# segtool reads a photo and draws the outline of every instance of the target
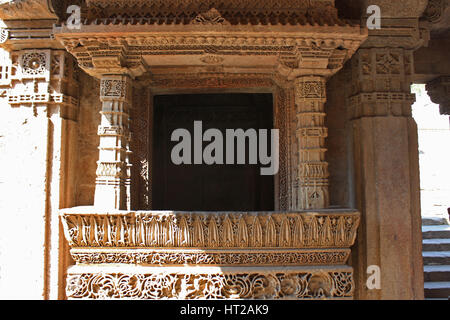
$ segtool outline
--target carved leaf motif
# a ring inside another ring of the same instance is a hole
[[[329,217],[326,217],[323,221],[323,223],[320,230],[319,239],[321,245],[326,245],[326,244],[331,242],[332,241],[331,222]]]
[[[125,244],[124,229],[122,218],[121,216],[117,216],[116,219],[116,244],[117,246],[121,246]]]
[[[286,217],[284,217],[281,224],[280,233],[280,246],[285,247],[289,247],[291,243],[291,230],[289,224],[289,222]]]
[[[199,216],[196,216],[194,223],[193,234],[193,236],[194,246],[201,247],[205,246],[204,245],[204,237],[203,224]]]
[[[248,246],[248,234],[247,225],[245,221],[241,216],[240,218],[238,228],[238,244],[240,247],[244,247]]]
[[[215,218],[213,215],[210,220],[209,227],[209,246],[214,247],[218,247],[219,245],[219,233],[215,219]]]
[[[90,218],[90,235],[89,240],[91,244],[91,245],[95,245],[98,246],[99,244],[98,236],[97,223],[95,217],[92,215]]]
[[[134,217],[131,219],[130,220],[130,224],[129,222],[127,230],[128,234],[128,238],[131,246],[135,246],[136,244],[136,233],[137,229]]]
[[[257,216],[255,216],[253,223],[253,246],[256,247],[262,247],[263,243],[263,234],[262,227]]]
[[[303,245],[304,237],[304,225],[301,217],[299,215],[296,219],[296,221],[294,227],[294,233],[293,238],[294,246],[301,246]]]
[[[174,230],[172,221],[170,219],[166,219],[166,220],[163,225],[163,234],[162,232],[163,240],[163,244],[166,246],[173,246],[174,244]]]
[[[158,246],[159,244],[160,231],[160,227],[156,217],[152,217],[149,228],[149,245],[152,246]]]
[[[232,247],[234,246],[234,242],[233,229],[232,223],[230,219],[227,214],[224,220],[223,225],[223,243],[225,247]]]
[[[82,245],[83,243],[83,236],[84,226],[83,221],[81,216],[79,216],[78,215],[76,224],[77,228],[77,241],[76,241],[78,245]]]
[[[357,231],[358,225],[359,227],[359,222],[360,218],[359,217],[355,217],[353,220],[353,222],[351,232],[351,236],[349,238],[347,243],[354,243],[356,239]]]
[[[137,216],[136,221],[136,230],[137,228],[136,236],[136,240],[138,244],[145,246],[146,244],[145,231],[145,227],[143,222],[141,216]]]
[[[177,237],[177,241],[179,246],[186,247],[190,245],[191,239],[190,241],[190,236],[189,227],[185,217],[184,216],[180,219],[180,223]]]
[[[319,232],[318,222],[316,217],[312,217],[309,222],[308,224],[307,243],[309,245],[311,245],[316,244],[316,243],[318,239],[318,230]]]
[[[271,216],[270,215],[266,223],[266,227],[265,234],[266,238],[265,241],[265,245],[269,247],[275,247],[276,245],[276,239],[277,235],[275,223]]]
[[[336,245],[340,245],[344,243],[345,239],[345,224],[344,217],[340,216],[338,220],[337,227],[336,235],[336,239],[335,241]]]
[[[111,228],[108,215],[103,218],[103,244],[108,246],[112,244],[111,237]]]

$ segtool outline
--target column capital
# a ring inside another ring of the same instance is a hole
[[[415,102],[415,97],[410,91],[411,78],[414,70],[413,63],[413,50],[401,48],[395,48],[388,47],[384,48],[364,48],[359,50],[353,57],[351,63],[352,80],[351,87],[351,94],[349,98],[349,105],[351,109],[350,115],[351,119],[363,117],[382,116],[411,116],[411,104]]]
[[[294,84],[295,95],[296,103],[300,103],[305,100],[315,100],[323,102],[326,102],[326,78],[323,76],[302,76],[293,80]]]
[[[100,79],[100,101],[106,101],[113,100],[126,102],[131,100],[132,90],[131,85],[133,80],[127,75],[111,75],[102,75]]]

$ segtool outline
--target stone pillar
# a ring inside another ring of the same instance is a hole
[[[443,115],[450,115],[450,76],[441,76],[427,83],[426,89],[432,101],[433,102],[440,105],[440,113]]]
[[[130,177],[129,146],[130,142],[129,117],[129,113],[131,105],[131,79],[125,75],[107,75],[101,77],[100,98],[102,102],[101,121],[98,131],[100,139],[95,196],[95,207],[106,209],[129,209],[129,193]]]
[[[327,129],[325,126],[326,78],[318,76],[303,76],[295,79],[296,129],[296,133],[299,148],[298,153],[298,168],[297,173],[298,187],[297,210],[312,209],[319,209],[328,207],[329,203],[328,178],[328,164],[325,160],[325,140],[327,136]]]
[[[423,299],[423,270],[422,261],[420,200],[417,126],[411,115],[411,105],[414,101],[414,97],[410,92],[410,79],[413,68],[413,50],[398,48],[360,48],[352,59],[352,95],[349,100],[350,118],[353,128],[354,170],[355,174],[356,206],[362,213],[362,219],[355,248],[352,252],[352,263],[355,270],[355,276],[357,299]],[[366,269],[370,266],[378,266],[380,270],[381,288],[368,288],[366,283],[369,276]]]

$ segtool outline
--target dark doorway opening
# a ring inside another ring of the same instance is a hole
[[[180,142],[170,140],[174,130],[181,128],[188,130],[192,138],[192,162],[194,158],[194,121],[202,121],[203,133],[210,128],[219,129],[223,135],[223,155],[225,161],[226,155],[226,129],[256,129],[268,129],[268,146],[271,151],[270,131],[273,127],[273,99],[272,94],[200,94],[178,95],[160,95],[154,97],[153,174],[153,189],[152,193],[153,209],[158,210],[197,211],[274,211],[274,176],[260,174],[261,164],[249,164],[249,145],[246,139],[246,164],[211,164],[187,164],[175,165],[171,158],[172,149]],[[210,142],[202,142],[203,150]],[[235,144],[235,159],[237,153]]]

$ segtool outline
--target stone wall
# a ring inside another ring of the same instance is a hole
[[[350,94],[348,85],[350,77],[348,68],[345,68],[330,79],[327,84],[326,123],[329,133],[327,141],[327,160],[329,164],[330,180],[330,205],[348,208],[354,207],[353,194],[351,191],[351,178],[352,172],[351,157],[351,128],[347,112],[347,98]]]
[[[3,97],[0,102],[0,108],[2,115],[0,119],[0,149],[1,159],[0,182],[0,191],[2,195],[0,203],[0,213],[2,217],[0,225],[0,289],[0,298],[42,299],[44,294],[45,232],[46,209],[47,137],[49,125],[45,109],[37,108],[36,114],[31,107],[11,107]]]
[[[76,138],[77,126],[74,110],[77,99],[60,92],[66,90],[76,96],[77,84],[72,80],[69,87],[64,86],[68,78],[57,79],[56,76],[63,74],[71,77],[75,74],[70,58],[59,51],[47,51],[53,58],[45,61],[45,72],[51,73],[53,78],[36,77],[32,79],[20,79],[25,73],[20,74],[10,73],[10,79],[3,74],[0,103],[1,116],[0,121],[0,148],[2,168],[0,172],[0,190],[4,196],[0,202],[0,212],[3,218],[0,227],[0,298],[43,299],[58,299],[64,298],[65,271],[70,260],[66,243],[63,238],[61,224],[59,218],[59,209],[75,205],[74,197],[75,191],[74,183],[77,148]],[[11,68],[10,55],[2,51],[2,69]],[[24,85],[28,88],[16,97],[14,89]],[[49,96],[41,101],[35,97]],[[74,101],[69,106],[67,101]]]

